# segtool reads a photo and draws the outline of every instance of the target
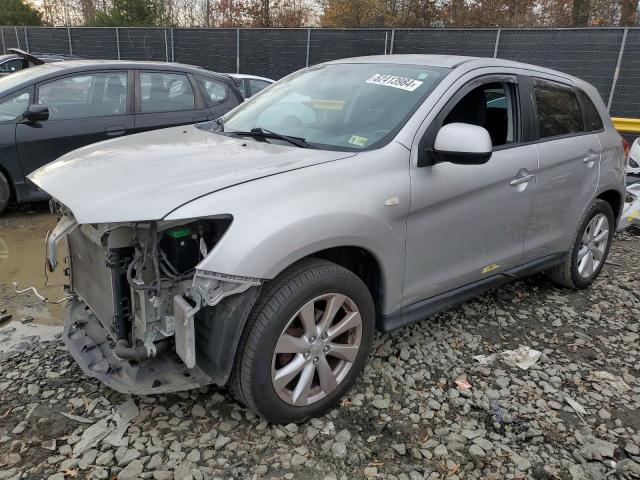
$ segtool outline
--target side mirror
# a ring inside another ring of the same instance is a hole
[[[28,123],[36,123],[48,120],[49,116],[49,108],[45,105],[37,104],[33,104],[28,107],[27,111],[23,115],[23,122]]]
[[[452,123],[443,126],[437,133],[433,149],[428,152],[429,156],[433,158],[430,164],[438,162],[446,162],[465,165],[477,165],[486,163],[491,157],[492,153],[492,143],[491,138],[488,132],[485,128],[479,126],[463,123]]]

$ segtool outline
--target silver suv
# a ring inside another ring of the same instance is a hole
[[[214,122],[144,133],[79,149],[36,171],[29,178],[54,198],[52,204],[61,221],[47,239],[48,263],[52,270],[58,264],[57,245],[62,237],[68,240],[70,284],[64,338],[72,356],[89,375],[124,393],[149,394],[193,388],[208,384],[229,385],[239,400],[270,422],[297,422],[325,411],[347,391],[365,365],[375,330],[387,331],[418,321],[507,281],[545,270],[557,285],[584,289],[594,281],[605,263],[625,193],[623,147],[597,91],[583,81],[555,71],[509,61],[449,56],[392,55],[339,60],[307,68],[284,78]]]

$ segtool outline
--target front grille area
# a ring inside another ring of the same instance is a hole
[[[92,310],[107,331],[113,335],[112,320],[113,322],[115,300],[111,269],[107,267],[106,250],[93,242],[82,233],[81,229],[77,228],[68,237],[71,268],[71,284],[73,292]]]

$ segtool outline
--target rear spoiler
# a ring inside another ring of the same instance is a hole
[[[9,48],[6,50],[21,57],[28,61],[34,65],[43,65],[45,62],[29,53],[17,48]]]

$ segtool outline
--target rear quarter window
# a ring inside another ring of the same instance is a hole
[[[593,102],[587,94],[581,90],[577,89],[577,93],[580,100],[582,104],[585,127],[586,131],[598,131],[603,129],[603,123],[599,113]]]
[[[534,90],[536,102],[537,119],[539,128],[540,139],[579,133],[584,132],[584,125],[579,102],[572,88],[558,83],[538,79],[534,79]]]

